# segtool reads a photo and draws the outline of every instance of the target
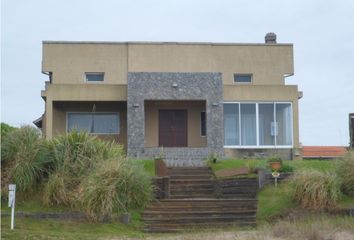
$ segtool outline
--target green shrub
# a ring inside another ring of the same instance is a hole
[[[341,188],[342,192],[348,195],[353,196],[354,196],[354,151],[349,151],[343,158],[338,160],[337,166],[336,168],[336,172],[341,181]]]
[[[152,194],[152,188],[149,175],[146,173],[141,165],[135,165],[130,161],[126,160],[126,158],[122,158],[118,159],[114,159],[104,162],[83,181],[80,187],[80,193],[81,205],[86,214],[87,218],[92,221],[101,221],[112,216],[113,211],[117,211],[119,213],[125,213],[132,209],[142,209],[151,200]]]
[[[16,184],[18,190],[24,192],[32,188],[43,175],[45,174],[48,162],[49,162],[44,145],[44,141],[42,138],[39,130],[33,127],[25,126],[18,129],[16,129],[7,133],[2,140],[1,146],[2,150],[2,174],[6,175],[5,180]]]
[[[340,187],[340,182],[336,174],[329,172],[322,172],[314,170],[302,170],[295,173],[291,179],[290,183],[293,189],[293,199],[303,207],[312,210],[327,210],[332,209],[336,207],[337,203],[341,196]]]
[[[286,172],[292,172],[294,171],[294,167],[290,165],[286,164],[282,164],[281,169],[280,167],[279,172],[283,173]]]
[[[73,131],[67,134],[61,135],[50,141],[47,145],[47,150],[51,160],[50,173],[48,180],[45,185],[44,198],[44,202],[49,205],[58,205],[62,204],[67,206],[76,207],[78,201],[77,194],[78,188],[83,178],[104,161],[108,159],[116,158],[120,158],[125,155],[122,146],[115,143],[101,140],[96,137],[84,132]]]

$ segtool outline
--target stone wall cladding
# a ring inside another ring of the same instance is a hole
[[[222,73],[171,73],[149,72],[130,72],[128,75],[128,101],[127,118],[128,122],[127,127],[128,139],[127,150],[129,156],[136,157],[151,157],[149,151],[144,148],[145,130],[144,100],[206,100],[207,126],[207,149],[199,148],[203,155],[216,154],[223,157],[223,96]],[[182,148],[183,152],[194,151],[188,148]],[[165,155],[167,159],[170,157]]]
[[[271,157],[275,155],[280,157],[285,160],[292,160],[293,158],[292,149],[231,149],[227,148],[229,149],[225,149],[225,156],[228,158],[267,158]]]

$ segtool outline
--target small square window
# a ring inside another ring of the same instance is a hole
[[[252,74],[234,74],[234,82],[237,83],[251,83],[252,81]]]
[[[85,73],[86,77],[86,81],[89,82],[100,82],[104,81],[104,73]]]

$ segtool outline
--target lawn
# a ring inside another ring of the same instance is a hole
[[[245,166],[251,168],[266,168],[268,164],[266,159],[227,159],[223,160],[220,160],[215,163],[210,164],[210,167],[215,171],[226,169],[229,169],[243,167]],[[335,168],[336,160],[284,160],[283,163],[284,165],[288,165],[294,168],[294,170],[297,170],[305,168],[310,169],[314,169],[322,171],[330,171]]]

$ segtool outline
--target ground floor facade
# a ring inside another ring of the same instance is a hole
[[[128,85],[123,85],[57,86],[49,84],[42,95],[46,100],[46,111],[43,118],[43,133],[48,138],[76,129],[87,131],[105,139],[113,139],[117,142],[123,144],[129,156],[139,158],[153,158],[162,154],[170,165],[198,165],[200,160],[212,155],[225,158],[232,157],[265,157],[276,154],[288,160],[296,157],[299,146],[298,129],[298,94],[296,86],[275,86],[223,85],[221,73],[128,73]]]

